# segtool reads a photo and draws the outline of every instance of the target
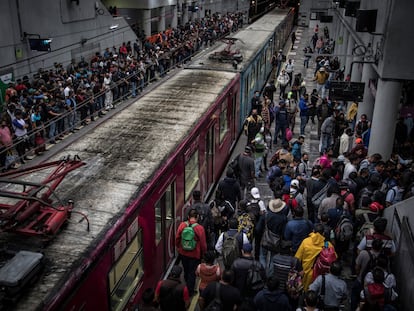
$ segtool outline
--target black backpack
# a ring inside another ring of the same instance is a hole
[[[221,284],[218,282],[217,281],[215,288],[215,296],[213,300],[204,308],[204,311],[219,311],[223,310],[223,305],[221,301],[220,292],[220,288]]]
[[[198,219],[197,223],[201,225],[202,225],[206,232],[210,229],[211,230],[213,226],[213,220],[209,205],[204,203],[199,202],[199,203],[194,204],[191,208],[195,208],[197,210],[198,214]]]
[[[184,286],[178,281],[169,279],[165,279],[160,288],[159,300],[160,302],[160,309],[164,311],[165,310],[185,310],[185,306],[183,298],[182,298]]]
[[[256,222],[259,219],[260,215],[260,208],[259,201],[254,200],[256,201],[253,202],[251,201],[247,203],[247,211],[253,215]]]
[[[229,167],[233,169],[234,176],[237,178],[240,178],[240,171],[239,162],[240,154],[239,154],[229,163]]]
[[[265,284],[265,280],[262,277],[261,271],[261,267],[260,263],[259,263],[254,260],[253,261],[247,272],[246,283],[246,288],[249,293],[256,293],[264,288]]]

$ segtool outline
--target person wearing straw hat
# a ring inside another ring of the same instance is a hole
[[[272,232],[272,233],[281,237],[283,236],[285,226],[287,222],[287,218],[288,210],[284,201],[279,198],[270,200],[266,216],[261,219],[265,220],[261,222],[257,225],[257,230],[264,233],[264,230],[268,230]],[[264,266],[267,271],[268,268],[268,264],[271,260],[274,254],[261,246],[260,251],[259,262]]]

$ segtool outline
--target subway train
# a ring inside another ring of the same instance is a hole
[[[231,151],[241,132],[241,123],[247,115],[250,97],[264,82],[271,71],[270,60],[273,52],[283,46],[293,25],[293,16],[291,10],[275,10],[236,34],[245,44],[245,50],[240,50],[243,60],[237,70],[226,63],[222,66],[209,66],[206,60],[202,66],[204,54],[194,58],[193,62],[95,128],[90,129],[40,165],[0,174],[0,239],[3,250],[0,260],[0,310],[132,310],[147,287],[154,287],[159,279],[163,278],[176,259],[175,232],[194,189],[199,189],[207,198],[212,192],[228,162]],[[220,44],[209,51],[222,48]]]
[[[293,27],[294,13],[294,9],[284,10],[276,10],[270,12],[255,22],[235,34],[230,38],[224,39],[218,44],[199,53],[196,59],[189,64],[186,68],[210,70],[215,70],[240,73],[240,111],[239,126],[241,127],[250,111],[250,101],[256,90],[261,91],[272,71],[272,66],[270,61],[274,52],[284,48],[286,41],[288,40]],[[229,60],[228,54],[235,55],[241,54],[242,57],[234,61]],[[217,55],[217,57],[211,57],[211,55]]]

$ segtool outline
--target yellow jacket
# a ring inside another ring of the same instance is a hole
[[[312,276],[313,272],[312,268],[316,258],[322,249],[324,245],[325,239],[321,234],[312,232],[309,236],[303,240],[296,253],[295,256],[297,258],[301,261],[303,269],[304,275],[302,280],[305,292],[307,291],[309,286],[312,282]],[[329,247],[333,247],[331,243],[329,243]]]
[[[354,101],[349,108],[347,114],[347,120],[349,121],[353,121],[357,113],[358,109],[358,106]]]
[[[329,77],[329,74],[326,72],[324,72],[318,71],[315,76],[313,80],[314,82],[315,80],[317,84],[325,84]]]

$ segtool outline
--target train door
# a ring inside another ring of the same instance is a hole
[[[207,132],[205,143],[206,143],[205,149],[206,154],[207,174],[207,183],[206,183],[208,191],[208,192],[212,189],[210,189],[214,182],[214,162],[215,140],[214,125],[212,125]]]
[[[167,187],[167,189],[161,197],[155,204],[155,220],[156,242],[157,244],[162,243],[161,247],[157,248],[157,258],[161,258],[162,271],[166,271],[175,255],[175,234],[176,230],[175,225],[175,209],[176,205],[175,194],[176,187],[175,186],[175,181]],[[158,253],[161,249],[162,254]]]

